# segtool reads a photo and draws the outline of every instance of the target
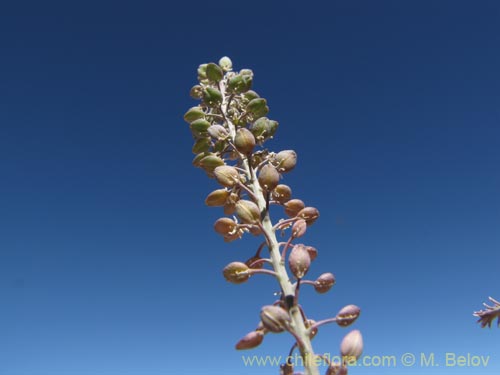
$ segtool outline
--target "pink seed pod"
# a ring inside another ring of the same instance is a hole
[[[225,205],[227,200],[231,193],[228,190],[224,189],[218,189],[213,191],[206,197],[205,202],[206,205],[212,207],[223,206]]]
[[[299,199],[292,199],[288,201],[284,204],[284,206],[286,215],[293,218],[294,217],[305,207],[305,205],[303,201]]]
[[[227,281],[236,284],[240,284],[246,282],[250,278],[251,274],[249,267],[245,263],[239,262],[232,262],[226,266],[223,270],[223,275]]]
[[[238,350],[243,350],[250,349],[254,348],[258,346],[262,343],[264,337],[264,333],[261,330],[258,330],[250,332],[241,339],[234,347]]]
[[[236,131],[236,134],[234,140],[234,144],[237,150],[241,153],[247,155],[251,153],[256,145],[256,141],[254,136],[251,131],[246,128],[241,128]]]
[[[260,316],[264,327],[270,332],[279,333],[284,331],[287,327],[290,320],[290,317],[286,311],[282,308],[278,306],[272,305],[267,305],[262,308]]]
[[[319,212],[316,208],[312,207],[306,207],[304,208],[298,212],[296,216],[301,218],[305,220],[308,226],[312,224],[316,221],[319,216]]]
[[[311,259],[311,261],[313,261],[317,258],[318,252],[316,248],[312,246],[306,246],[306,250],[307,250]]]
[[[263,190],[267,191],[271,191],[276,188],[279,182],[280,177],[279,173],[274,166],[270,164],[265,164],[261,169],[259,173],[258,180],[260,185]]]
[[[331,273],[323,273],[318,277],[314,283],[314,287],[316,291],[317,292],[321,294],[324,293],[328,292],[335,283],[335,276]]]
[[[337,324],[342,327],[345,327],[350,325],[359,317],[360,313],[360,309],[358,306],[354,305],[348,305],[344,307],[337,313],[336,320]]]
[[[311,261],[309,253],[304,245],[298,244],[293,247],[290,253],[288,261],[290,269],[293,274],[297,279],[301,279],[306,274],[309,269]]]
[[[292,237],[295,238],[299,238],[303,236],[306,232],[307,228],[307,224],[305,220],[303,219],[299,219],[293,224],[292,229]]]
[[[281,204],[285,203],[291,199],[292,192],[290,187],[286,185],[282,184],[278,184],[275,188],[272,193],[272,198],[277,202]]]
[[[363,341],[362,336],[359,330],[353,330],[346,335],[343,339],[341,343],[340,349],[342,357],[351,359],[355,358],[356,360],[361,356],[363,349]]]

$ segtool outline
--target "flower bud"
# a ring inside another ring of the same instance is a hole
[[[218,61],[219,65],[225,73],[232,70],[232,62],[230,58],[226,56],[224,56]]]
[[[270,164],[265,164],[261,169],[259,173],[258,179],[259,183],[263,190],[267,191],[271,191],[279,184],[280,175],[274,166]]]
[[[311,260],[308,252],[305,246],[301,244],[293,246],[288,259],[290,269],[292,273],[297,279],[301,279],[307,272],[310,266]]]
[[[292,227],[292,237],[295,238],[299,238],[303,236],[306,232],[307,226],[306,221],[302,219],[296,220]]]
[[[290,171],[296,166],[297,162],[297,154],[292,150],[284,150],[275,155],[274,159],[277,166],[278,171],[285,173]]]
[[[237,184],[240,180],[240,175],[237,169],[234,167],[226,165],[222,165],[215,168],[214,171],[215,178],[220,185],[227,187],[232,187]]]
[[[205,117],[205,113],[203,111],[200,107],[196,106],[191,108],[185,113],[183,117],[186,122],[190,123],[194,121],[199,119],[203,119]]]
[[[314,287],[316,291],[317,292],[321,294],[324,293],[328,292],[335,283],[335,276],[331,273],[323,273],[318,277],[314,283]]]
[[[263,98],[255,98],[257,99],[252,99],[247,105],[246,109],[247,113],[251,114],[252,119],[257,119],[264,116],[269,112],[269,108],[267,105],[267,101]]]
[[[208,63],[206,67],[206,77],[207,77],[209,81],[217,83],[218,82],[222,80],[223,76],[223,71],[220,66],[214,63]]]
[[[247,155],[251,153],[256,145],[255,138],[249,130],[245,128],[239,128],[236,133],[234,140],[234,144],[237,150],[241,153]]]
[[[217,140],[224,139],[228,138],[228,133],[227,129],[224,126],[217,124],[213,125],[211,125],[207,130],[208,134],[213,138]]]
[[[342,357],[349,357],[357,359],[361,356],[363,349],[363,341],[362,336],[359,330],[353,330],[346,335],[343,339],[341,343],[340,349]]]
[[[214,224],[214,230],[218,233],[224,236],[236,232],[238,224],[233,220],[229,218],[225,217],[222,217],[217,220]]]
[[[354,305],[348,305],[344,307],[337,313],[336,320],[337,324],[342,327],[345,327],[350,325],[359,317],[360,313],[360,309],[358,306]]]
[[[203,96],[203,90],[202,86],[198,85],[194,85],[190,90],[190,96],[194,99],[201,99]]]
[[[286,185],[282,184],[278,184],[272,193],[272,197],[273,199],[281,204],[285,203],[291,199],[292,192],[290,187]]]
[[[314,261],[316,258],[318,254],[318,252],[316,248],[312,246],[306,246],[306,250],[307,250],[311,259],[311,261]]]
[[[239,200],[235,206],[236,213],[242,223],[249,224],[255,224],[259,223],[260,219],[260,211],[258,207],[254,202],[246,200]]]
[[[215,155],[207,155],[200,160],[199,163],[200,166],[207,171],[213,171],[216,167],[224,165],[224,161],[219,157]]]
[[[211,207],[224,206],[227,200],[231,193],[228,190],[224,189],[218,189],[213,191],[206,197],[205,202],[206,205]]]
[[[239,94],[243,93],[247,91],[251,88],[253,79],[253,75],[249,74],[242,74],[240,73],[229,79],[228,84],[228,91],[231,93],[235,94]]]
[[[223,274],[226,280],[231,283],[238,284],[246,282],[251,276],[250,270],[247,265],[241,262],[232,262],[226,266],[223,270]]]
[[[203,94],[203,100],[207,105],[211,107],[215,107],[222,103],[222,95],[220,91],[216,89],[211,87],[208,87],[204,89]]]
[[[278,306],[272,305],[267,305],[262,308],[260,316],[263,324],[265,328],[271,332],[275,333],[279,333],[284,331],[287,327],[290,320],[288,313],[282,308]]]
[[[300,217],[306,221],[307,225],[310,225],[314,223],[319,216],[319,212],[316,208],[312,207],[306,207],[301,210],[301,211],[297,213],[296,217]]]
[[[295,217],[305,206],[304,202],[302,200],[298,199],[293,199],[289,200],[284,204],[285,212],[289,217]]]
[[[264,333],[261,331],[252,331],[245,336],[236,344],[235,348],[238,350],[252,349],[258,346],[262,343],[264,337]]]

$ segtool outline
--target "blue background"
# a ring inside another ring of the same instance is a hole
[[[256,325],[260,306],[273,302],[277,284],[265,275],[238,287],[225,282],[220,271],[229,261],[246,259],[254,252],[259,240],[250,237],[227,245],[211,229],[221,210],[204,206],[204,197],[218,185],[191,166],[191,135],[181,115],[196,102],[188,96],[199,64],[230,56],[236,69],[249,68],[255,72],[254,88],[270,102],[270,117],[281,123],[275,139],[267,145],[274,150],[295,149],[299,156],[298,167],[282,180],[291,186],[295,196],[320,209],[321,217],[309,230],[303,241],[317,247],[320,255],[310,271],[311,277],[332,270],[338,282],[329,294],[320,296],[304,287],[302,300],[308,315],[319,320],[334,315],[344,304],[356,303],[363,313],[353,327],[363,331],[366,355],[434,354],[440,368],[404,367],[351,368],[351,374],[497,374],[500,369],[500,329],[481,329],[472,314],[490,294],[499,299],[500,213],[500,3],[496,1],[423,0],[415,1],[311,1],[303,2],[276,1],[92,2],[8,2],[0,9],[0,375],[76,375],[277,374],[276,367],[244,368],[241,354],[286,355],[291,341],[287,335],[268,335],[259,350],[237,353],[232,346]],[[348,330],[327,325],[314,340],[316,351],[337,354],[340,340]],[[445,352],[491,356],[488,367],[472,368],[444,367]]]

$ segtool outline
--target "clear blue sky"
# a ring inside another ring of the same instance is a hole
[[[321,219],[309,230],[304,241],[319,248],[319,257],[310,272],[312,276],[332,270],[338,283],[329,294],[320,296],[304,289],[303,303],[309,315],[318,319],[334,315],[342,306],[355,302],[363,311],[355,326],[364,333],[366,355],[435,354],[439,368],[401,367],[355,368],[349,372],[354,375],[469,374],[498,374],[500,369],[500,329],[480,329],[471,314],[490,295],[500,298],[498,266],[500,262],[500,3],[496,1],[429,0],[409,1],[310,1],[305,2],[275,1],[232,2],[218,1],[71,2],[35,1],[6,2],[0,8],[0,375],[62,375],[277,374],[276,368],[246,369],[233,344],[257,324],[260,307],[273,301],[276,285],[270,277],[258,277],[238,287],[225,282],[220,271],[229,261],[245,259],[255,251],[255,238],[227,245],[211,230],[221,211],[203,206],[204,197],[217,185],[191,166],[191,134],[181,115],[196,102],[188,97],[199,64],[230,55],[237,69],[250,68],[255,72],[254,88],[270,102],[270,116],[281,123],[271,149],[295,149],[300,157],[297,168],[285,178],[297,197],[320,209]],[[491,356],[489,366],[477,368],[444,367],[446,352]],[[322,329],[314,342],[317,351],[335,353],[346,330],[333,326]],[[289,336],[268,336],[256,354],[286,355],[289,347]]]

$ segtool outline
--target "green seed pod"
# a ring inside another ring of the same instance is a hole
[[[305,206],[304,202],[302,200],[298,199],[291,199],[284,204],[285,212],[289,217],[295,217]]]
[[[271,191],[276,188],[279,182],[280,176],[278,172],[275,167],[270,164],[265,164],[261,169],[259,173],[258,180],[260,185],[263,190],[267,191]]]
[[[266,117],[261,117],[253,122],[250,126],[250,130],[255,137],[259,140],[264,140],[266,136],[266,131],[267,133],[269,119]]]
[[[328,292],[335,283],[335,276],[331,273],[323,273],[318,277],[314,283],[314,287],[316,291],[317,292],[321,294]]]
[[[196,141],[192,148],[192,152],[195,154],[197,154],[209,151],[209,150],[211,146],[211,142],[209,138],[201,138],[197,140]]]
[[[209,63],[206,67],[206,77],[207,77],[209,81],[217,83],[218,82],[222,80],[224,74],[222,69],[217,64],[213,63]]]
[[[207,130],[208,134],[213,138],[217,140],[225,139],[227,138],[229,134],[227,130],[224,126],[217,124],[210,126]]]
[[[240,180],[240,175],[238,171],[235,167],[224,165],[214,168],[214,174],[217,181],[219,183],[223,186],[228,187],[232,187],[236,185]]]
[[[287,202],[291,199],[292,192],[290,187],[289,186],[282,184],[278,184],[272,193],[272,198],[277,202],[281,204],[285,204]]]
[[[211,87],[208,87],[203,90],[203,100],[205,104],[211,107],[215,107],[222,103],[222,95],[220,91],[216,89]]]
[[[248,102],[250,102],[252,100],[260,97],[258,93],[252,90],[249,90],[243,94],[243,98]]]
[[[284,150],[275,155],[274,160],[275,163],[279,172],[285,173],[290,171],[296,166],[297,162],[297,154],[292,150]]]
[[[247,91],[251,88],[252,84],[252,79],[253,79],[251,75],[245,75],[239,74],[229,79],[227,87],[229,92],[235,94],[239,94]]]
[[[247,281],[251,276],[250,269],[244,263],[240,262],[232,262],[226,266],[223,270],[223,274],[226,280],[232,283],[237,284],[243,283]]]
[[[245,336],[237,343],[235,347],[237,350],[241,350],[252,349],[258,346],[262,343],[264,337],[264,333],[261,331],[252,331]]]
[[[267,135],[268,138],[272,138],[276,132],[277,129],[279,125],[278,121],[270,120],[268,124]]]
[[[205,170],[211,172],[217,167],[220,166],[224,165],[224,161],[219,157],[215,155],[210,154],[202,158],[199,162],[200,166]]]
[[[203,90],[202,86],[198,85],[194,85],[190,90],[190,96],[194,99],[202,99],[203,95]]]
[[[183,117],[186,122],[190,123],[194,121],[199,119],[203,119],[205,116],[205,114],[202,109],[198,106],[190,108],[186,113],[185,113]]]
[[[222,69],[224,72],[228,72],[232,70],[232,62],[230,58],[226,56],[223,56],[219,61],[219,65]]]
[[[200,64],[197,70],[198,75],[198,79],[200,83],[206,83],[207,81],[207,73],[206,75],[207,64]]]
[[[190,125],[191,130],[195,136],[199,136],[206,133],[211,124],[207,120],[203,119],[200,118],[200,119],[193,121]]]
[[[348,305],[344,307],[337,313],[336,318],[336,322],[339,326],[344,327],[351,325],[358,318],[360,314],[360,309],[358,306],[354,305]]]
[[[311,260],[308,252],[305,246],[301,244],[293,246],[288,259],[290,269],[293,275],[298,279],[303,278],[308,271],[310,266]]]
[[[258,207],[254,202],[246,200],[239,200],[235,206],[236,213],[242,223],[249,224],[256,224],[260,222],[260,211]]]
[[[278,306],[272,305],[267,305],[262,308],[260,316],[263,324],[266,329],[274,333],[278,333],[282,332],[287,328],[290,321],[290,317],[286,310]]]
[[[247,104],[246,111],[250,114],[252,119],[257,119],[266,115],[269,111],[269,106],[268,108],[266,99],[262,98],[257,98],[252,100]]]
[[[348,357],[357,359],[361,356],[363,349],[363,341],[362,336],[359,330],[353,330],[346,335],[343,339],[341,343],[340,349],[342,357]]]
[[[245,128],[241,128],[236,131],[236,134],[234,140],[234,144],[237,150],[241,153],[247,155],[251,154],[256,144],[255,138],[249,130]]]
[[[212,207],[220,206],[224,206],[227,200],[231,193],[228,190],[224,189],[218,189],[213,191],[206,197],[205,202],[206,205]]]
[[[300,217],[306,221],[307,225],[311,225],[312,224],[316,221],[319,216],[319,212],[316,208],[312,207],[306,207],[299,211],[296,216]]]
[[[201,159],[203,159],[206,155],[207,157],[207,153],[203,152],[195,156],[192,162],[193,166],[197,167],[201,167],[200,163]]]

